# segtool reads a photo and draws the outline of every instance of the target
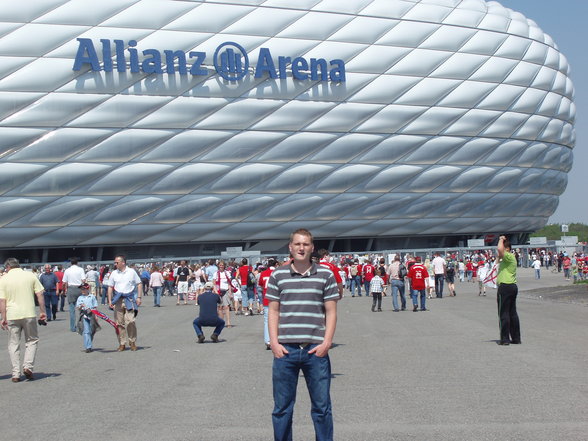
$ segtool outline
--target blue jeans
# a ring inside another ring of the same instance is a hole
[[[460,282],[464,282],[464,275],[465,271],[461,270],[459,270],[459,278]]]
[[[44,291],[44,295],[45,307],[47,318],[49,320],[56,317],[57,308],[58,308],[59,299],[55,291]]]
[[[444,281],[445,278],[443,274],[435,274],[435,287],[436,297],[441,298],[443,297],[443,293]]]
[[[152,287],[153,291],[154,301],[154,305],[156,306],[160,306],[162,287],[163,286],[156,286]]]
[[[92,346],[91,324],[89,319],[84,318],[82,319],[83,323],[83,340],[85,349],[90,349],[93,347]]]
[[[76,325],[76,314],[75,303],[69,303],[70,326],[70,328],[71,332],[77,332]]]
[[[268,313],[269,309],[268,305],[263,307],[264,321],[264,342],[265,344],[269,344],[270,342],[268,324]]]
[[[331,369],[330,360],[328,356],[322,358],[312,354],[308,354],[309,350],[318,345],[314,344],[303,348],[296,344],[283,344],[289,353],[281,358],[274,358],[272,372],[274,407],[272,418],[275,441],[292,441],[292,420],[298,380],[300,370],[303,371],[311,401],[311,416],[314,425],[316,440],[321,441],[333,441],[333,424],[330,393]]]
[[[394,311],[399,309],[398,304],[398,293],[400,294],[401,302],[401,306],[403,310],[406,309],[405,285],[403,280],[399,280],[391,279],[391,286],[393,306]]]
[[[413,290],[415,289],[411,290],[411,295],[413,303],[413,306],[418,306],[418,296],[420,293],[420,300],[421,310],[425,310],[426,308],[426,291],[425,289],[421,290]]]
[[[364,280],[363,285],[364,283],[365,296],[368,297],[370,296],[370,281],[368,281]]]
[[[197,318],[193,321],[193,326],[197,336],[203,335],[202,326],[215,326],[214,334],[218,336],[221,332],[225,325],[225,321],[217,316],[216,321],[217,322],[213,325],[205,324],[201,325],[199,320],[201,319]]]
[[[350,284],[350,290],[353,297],[355,294],[355,290],[357,287],[357,292],[358,296],[361,296],[361,283],[360,276],[352,276]]]
[[[107,298],[108,286],[104,286],[102,287],[101,304],[103,304],[103,305],[107,303]]]
[[[250,306],[250,302],[252,307],[252,304],[253,306],[255,293],[253,287],[249,287],[246,285],[241,285],[242,301],[242,307],[247,310]]]
[[[540,275],[540,269],[535,269],[535,277],[536,279],[540,279],[541,278]]]

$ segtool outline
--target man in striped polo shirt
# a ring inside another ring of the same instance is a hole
[[[333,425],[330,394],[331,367],[328,352],[331,347],[336,327],[337,313],[338,287],[331,270],[311,262],[311,255],[314,249],[312,233],[305,229],[298,229],[290,235],[289,249],[292,256],[291,263],[278,268],[272,273],[267,285],[266,297],[269,301],[269,314],[268,321],[271,349],[274,355],[272,375],[274,401],[275,405],[272,415],[275,441],[292,441],[292,420],[298,379],[300,370],[304,373],[311,400],[311,415],[315,429],[316,439],[322,441],[333,440]]]

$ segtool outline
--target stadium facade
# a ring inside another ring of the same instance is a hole
[[[25,0],[3,3],[0,14],[0,250],[38,260],[57,260],[75,248],[83,258],[99,258],[113,250],[155,255],[194,255],[212,253],[229,245],[268,251],[283,246],[293,228],[306,227],[337,250],[452,243],[488,233],[510,232],[522,235],[543,226],[556,208],[573,161],[575,107],[568,63],[553,41],[534,22],[496,2],[477,0],[208,0],[104,0],[96,2],[53,0]]]

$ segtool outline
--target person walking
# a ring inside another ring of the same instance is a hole
[[[53,273],[50,265],[46,264],[44,267],[44,273],[40,275],[39,280],[44,288],[44,296],[47,319],[47,321],[56,320],[56,316],[58,308],[59,298],[57,292],[57,285],[59,284],[59,280],[55,274]]]
[[[20,267],[19,261],[15,258],[10,258],[5,261],[6,274],[0,278],[0,310],[1,320],[0,325],[3,330],[8,330],[10,334],[8,344],[8,350],[12,366],[12,383],[20,382],[21,373],[24,373],[27,380],[34,380],[33,372],[38,340],[37,324],[46,324],[46,317],[44,298],[44,287],[33,273],[24,271]],[[23,330],[25,337],[25,351],[21,369],[20,354],[20,341]],[[36,296],[39,304],[39,314],[37,322],[34,297]]]
[[[333,420],[330,394],[331,366],[328,353],[332,344],[337,322],[337,302],[339,298],[339,291],[332,271],[311,261],[311,256],[314,249],[312,233],[305,229],[298,229],[291,234],[288,247],[292,257],[291,263],[276,268],[271,274],[267,284],[266,297],[269,301],[269,320],[270,347],[274,356],[272,371],[274,406],[272,421],[275,441],[292,441],[292,419],[300,369],[304,374],[311,401],[311,417],[313,421],[316,441],[333,441]]]
[[[521,344],[520,328],[520,324],[516,306],[516,302],[518,291],[516,276],[517,263],[515,257],[511,251],[511,245],[508,239],[503,234],[499,239],[497,250],[500,261],[497,278],[497,284],[498,286],[497,295],[500,335],[499,345]]]
[[[162,288],[163,290],[164,280],[163,276],[156,265],[155,266],[152,271],[150,275],[149,283],[149,287],[153,290],[154,303],[153,307],[160,307]]]
[[[115,320],[119,326],[120,331],[118,335],[119,343],[118,352],[124,351],[126,346],[127,341],[132,352],[137,350],[136,342],[137,334],[135,319],[138,309],[142,302],[142,297],[143,293],[141,280],[136,271],[126,265],[126,258],[122,255],[117,255],[114,260],[114,264],[116,268],[112,273],[108,281],[108,299],[109,307],[115,311]],[[137,289],[137,295],[136,300],[134,294]]]
[[[76,311],[75,307],[78,297],[81,295],[80,286],[86,282],[86,275],[83,269],[78,266],[78,258],[70,259],[71,266],[65,270],[63,278],[63,287],[67,296],[67,300],[69,304],[70,326],[70,332],[77,332],[76,323]]]

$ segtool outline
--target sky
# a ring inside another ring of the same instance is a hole
[[[547,223],[564,223],[579,222],[588,224],[588,201],[582,188],[588,183],[586,176],[588,163],[588,53],[586,46],[588,39],[588,0],[501,0],[497,2],[506,7],[519,12],[536,23],[544,32],[552,37],[559,49],[566,56],[571,68],[570,77],[574,85],[575,90],[576,118],[575,126],[576,132],[576,145],[574,149],[574,164],[568,175],[568,185],[565,191],[560,197],[559,206]]]

